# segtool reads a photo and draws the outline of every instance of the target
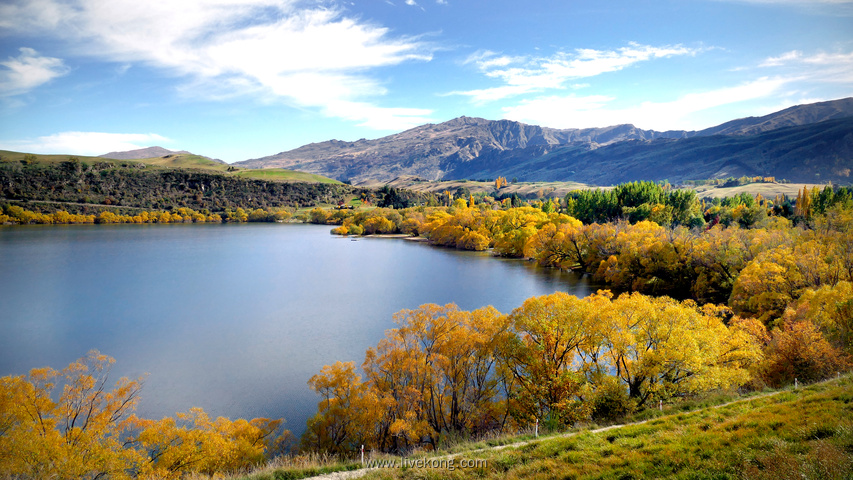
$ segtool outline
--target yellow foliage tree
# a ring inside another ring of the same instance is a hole
[[[115,360],[92,350],[84,357],[72,363],[61,372],[50,368],[33,369],[28,376],[4,377],[0,379],[0,471],[18,478],[37,478],[70,479],[107,477],[120,479],[128,477],[127,469],[138,461],[137,453],[124,447],[124,435],[135,426],[135,419],[132,415],[141,385],[140,380],[120,379],[111,389],[107,386],[109,370]],[[61,392],[57,400],[51,397],[58,388]]]
[[[177,479],[189,472],[212,474],[237,471],[260,462],[274,441],[281,442],[288,438],[289,431],[275,438],[282,421],[259,418],[249,421],[242,419],[231,421],[221,417],[212,422],[201,409],[156,421],[137,418],[133,413],[138,401],[142,381],[123,378],[108,389],[109,371],[115,360],[94,350],[73,363],[60,372],[50,368],[33,369],[28,376],[9,376],[0,378],[0,473],[12,478],[89,479]]]
[[[377,424],[375,445],[383,451],[405,451],[425,438],[435,447],[441,433],[489,431],[502,423],[497,401],[498,381],[491,376],[496,359],[494,353],[504,330],[503,318],[492,306],[472,311],[461,311],[454,305],[426,304],[415,310],[404,310],[394,315],[399,328],[386,331],[386,337],[374,348],[368,349],[363,367],[370,385],[385,410]]]
[[[314,450],[342,454],[350,453],[363,444],[372,445],[378,433],[374,431],[374,426],[383,413],[383,408],[375,393],[355,372],[354,362],[336,362],[333,366],[324,366],[320,374],[312,376],[308,383],[311,388],[323,398],[318,405],[318,412],[307,422],[307,429],[302,439],[302,447]]]
[[[760,348],[753,338],[740,331],[731,332],[714,312],[702,311],[692,301],[678,302],[666,297],[655,298],[634,293],[622,295],[611,302],[611,307],[602,313],[603,354],[599,358],[606,368],[613,370],[629,389],[629,395],[641,405],[653,398],[666,398],[743,384],[750,379],[750,369],[761,360]]]
[[[208,475],[229,472],[236,472],[258,464],[264,459],[264,452],[270,446],[281,421],[260,418],[249,421],[242,419],[234,421],[222,417],[212,420],[201,408],[194,408],[186,413],[178,413],[177,418],[167,417],[159,421],[139,420],[140,431],[134,440],[146,458],[139,468],[139,477],[155,479],[181,479],[188,473],[202,473]]]
[[[825,285],[815,289],[806,289],[796,302],[790,305],[783,315],[783,320],[787,325],[794,322],[811,321],[816,325],[828,340],[838,348],[846,350],[853,354],[853,283],[844,280],[835,285]]]
[[[825,285],[834,285],[842,280],[849,280],[848,273],[841,262],[836,262],[836,257],[833,253],[834,247],[814,240],[809,240],[793,247],[783,245],[761,253],[741,271],[733,287],[730,303],[737,312],[755,316],[769,325],[775,320],[780,318],[787,307],[802,294],[806,288],[815,288]]]
[[[589,311],[590,303],[562,292],[557,292],[551,295],[530,298],[510,315],[510,324],[515,335],[502,348],[502,369],[513,377],[515,387],[509,394],[513,414],[521,420],[548,419],[570,426],[590,413],[591,405],[582,401],[587,390],[579,361],[583,350],[587,350],[596,342],[597,328]]]

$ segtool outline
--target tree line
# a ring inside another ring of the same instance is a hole
[[[692,228],[675,220],[694,217],[666,215],[673,221],[660,224],[650,220],[631,221],[630,217],[602,223],[585,223],[566,213],[568,206],[538,201],[533,206],[513,207],[507,205],[476,203],[475,199],[456,199],[452,207],[420,207],[405,209],[376,209],[368,211],[330,211],[318,208],[311,210],[305,220],[315,223],[338,224],[331,233],[352,235],[398,233],[426,237],[432,244],[469,250],[490,250],[497,256],[532,259],[544,266],[575,270],[587,274],[616,291],[634,291],[696,301],[727,304],[741,314],[753,314],[766,320],[780,317],[781,299],[775,303],[753,297],[755,272],[765,267],[785,268],[773,282],[789,285],[794,297],[800,289],[851,280],[853,276],[853,203],[849,190],[828,188],[800,193],[801,199],[790,208],[781,208],[779,203],[756,196],[742,195],[706,205],[704,212],[710,220]],[[625,198],[645,198],[630,186],[614,197],[627,205],[638,203]],[[704,207],[694,196],[678,194],[675,199],[693,198],[682,203],[690,207],[672,211],[690,212]],[[655,204],[651,211],[663,211],[667,205]],[[759,288],[782,288],[765,285]]]
[[[7,204],[0,206],[0,224],[84,224],[149,223],[219,223],[264,222],[278,222],[286,220],[292,216],[291,212],[285,209],[266,210],[262,209],[246,210],[239,207],[235,210],[227,209],[221,213],[213,213],[205,209],[198,211],[184,207],[174,209],[170,211],[142,211],[131,214],[116,213],[111,211],[102,211],[97,214],[73,214],[61,209],[50,213],[35,212],[16,205]]]

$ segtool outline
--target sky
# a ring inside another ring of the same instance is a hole
[[[737,118],[764,115],[794,105],[853,96],[853,0],[529,0],[353,0],[0,0],[0,149],[43,154],[95,155],[152,146],[191,152],[231,162],[271,155],[313,142],[377,138],[428,123],[440,123],[461,116],[506,119],[555,128],[586,128],[630,123],[647,130],[702,129]]]

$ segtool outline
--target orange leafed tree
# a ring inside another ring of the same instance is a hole
[[[62,371],[46,368],[33,369],[28,376],[4,377],[0,379],[0,471],[24,478],[78,479],[105,476],[112,478],[127,478],[126,467],[135,463],[138,459],[135,451],[125,448],[123,435],[136,425],[132,413],[137,403],[142,380],[119,379],[110,390],[108,383],[108,373],[115,360],[92,350],[84,357],[72,363]],[[58,399],[54,395],[59,390]]]
[[[201,408],[194,408],[186,413],[178,413],[177,418],[167,417],[158,421],[140,420],[140,431],[135,438],[141,457],[138,477],[156,479],[179,479],[190,473],[202,473],[208,475],[227,472],[236,472],[261,463],[264,459],[265,450],[271,447],[282,421],[259,418],[249,421],[242,419],[232,421],[223,417],[212,420]]]
[[[795,379],[803,383],[821,380],[849,368],[851,359],[842,351],[832,346],[821,333],[815,324],[807,320],[786,322],[772,332],[770,341],[766,351],[767,358],[764,375],[765,381],[772,386],[780,386],[793,383]]]
[[[376,434],[374,426],[383,413],[382,406],[374,391],[355,372],[354,362],[337,362],[330,366],[324,366],[320,374],[312,376],[308,383],[311,388],[323,398],[318,405],[318,412],[307,422],[307,429],[302,439],[302,448],[341,454],[352,452],[361,444],[371,444]]]
[[[499,386],[492,373],[496,361],[495,352],[505,330],[504,318],[492,307],[463,312],[451,304],[443,306],[428,304],[414,310],[404,310],[394,315],[399,327],[388,331],[377,347],[368,349],[363,367],[369,383],[384,410],[376,432],[375,446],[386,451],[405,450],[426,437],[435,446],[439,436],[445,432],[472,433],[488,431],[497,428],[505,418],[500,411],[498,398]]]

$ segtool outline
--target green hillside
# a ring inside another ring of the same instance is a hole
[[[238,207],[256,209],[293,208],[350,201],[360,190],[324,177],[278,169],[245,171],[192,154],[179,154],[140,160],[120,160],[62,155],[36,155],[0,150],[0,201],[39,204],[38,209],[50,212],[59,208],[78,213],[93,213],[90,207],[133,208],[160,210],[181,207],[219,212]]]
[[[299,182],[341,184],[341,182],[319,175],[277,168],[259,169],[245,169],[217,162],[202,156],[191,154],[178,154],[134,160],[118,160],[99,157],[60,155],[44,155],[0,150],[0,162],[19,162],[23,160],[34,163],[56,164],[67,161],[71,158],[75,158],[83,164],[119,167],[130,167],[154,169],[186,169],[220,173],[224,175],[237,176],[243,178],[282,182]]]

